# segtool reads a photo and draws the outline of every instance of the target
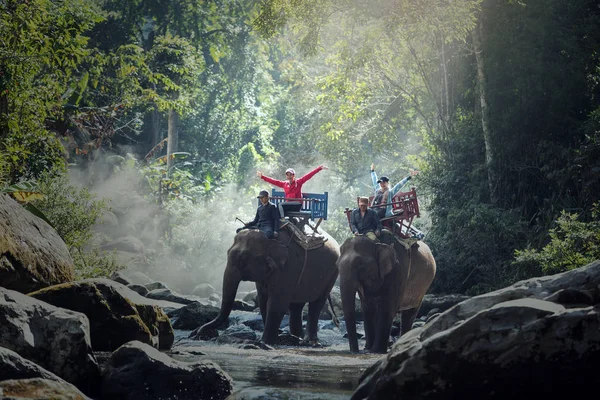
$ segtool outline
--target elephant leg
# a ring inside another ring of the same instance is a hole
[[[376,353],[385,353],[387,352],[391,329],[397,310],[394,303],[392,306],[382,303],[379,304],[377,315],[376,330],[373,346],[371,350]]]
[[[265,325],[264,331],[262,337],[262,341],[267,344],[271,345],[275,344],[279,333],[279,329],[283,318],[286,312],[280,311],[272,311],[268,310]]]
[[[318,322],[319,316],[327,299],[326,296],[313,302],[309,303],[308,309],[307,326],[307,335],[306,339],[312,342],[318,342],[318,337],[317,333],[318,329]]]
[[[402,311],[401,320],[402,321],[401,332],[400,334],[401,336],[405,334],[412,329],[413,324],[417,314],[420,308],[420,304],[419,306],[411,309],[405,310]]]
[[[324,288],[323,295],[319,298],[313,302],[309,303],[308,309],[307,324],[307,335],[306,339],[314,344],[318,344],[318,322],[320,314],[328,298],[338,276],[338,274],[336,273],[330,277],[330,280]]]
[[[376,334],[375,326],[375,322],[377,313],[377,309],[374,301],[367,301],[361,300],[361,305],[363,316],[364,327],[366,344],[365,345],[365,349],[371,351],[372,349]]]
[[[267,292],[262,292],[262,294],[259,290],[257,295],[259,306],[259,307],[261,315],[263,322],[263,324],[266,324],[267,312],[267,305],[268,297],[266,293]]]
[[[302,317],[302,311],[305,303],[290,303],[290,316],[289,329],[291,334],[298,337],[303,338]]]

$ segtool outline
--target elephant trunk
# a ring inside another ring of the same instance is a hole
[[[357,283],[357,277],[344,276],[344,278],[340,282],[340,290],[345,323],[351,352],[357,353],[359,351],[358,346],[358,341],[356,329],[356,322],[355,299],[356,293],[358,288]]]
[[[203,332],[218,328],[227,321],[230,314],[231,313],[241,278],[241,276],[237,268],[233,267],[228,262],[224,275],[222,290],[222,301],[220,310],[218,316],[213,320],[200,327],[196,332],[191,332],[196,338],[200,338]]]

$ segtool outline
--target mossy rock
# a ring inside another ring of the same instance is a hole
[[[160,349],[168,349],[172,346],[174,339],[174,334],[169,318],[158,305],[150,303],[148,300],[121,284],[107,279],[91,279],[53,286],[28,294],[33,297],[59,307],[81,312],[87,316],[90,321],[90,333],[93,350],[98,351],[111,351],[128,342],[134,340],[149,344]]]

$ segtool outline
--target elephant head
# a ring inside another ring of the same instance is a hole
[[[241,280],[258,282],[267,279],[269,275],[286,264],[288,257],[288,248],[275,240],[268,239],[263,232],[256,230],[243,230],[236,235],[234,241],[227,254],[227,263],[223,278],[222,301],[220,312],[216,319],[206,324],[192,333],[189,337],[198,337],[203,330],[217,327],[227,320],[231,312]]]
[[[229,275],[238,279],[238,283],[242,280],[255,282],[264,280],[274,271],[284,266],[288,258],[288,248],[275,240],[268,239],[264,233],[256,230],[244,230],[237,234],[232,245],[227,254],[227,265],[225,273],[225,278]]]
[[[362,296],[377,293],[382,287],[387,277],[399,264],[394,248],[388,245],[378,244],[365,237],[356,237],[347,240],[341,247],[341,254],[337,262],[340,273],[340,286],[344,316],[350,344],[351,351],[358,352],[358,342],[356,334],[355,296],[358,290],[362,291]]]

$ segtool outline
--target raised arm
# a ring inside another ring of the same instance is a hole
[[[392,196],[394,196],[411,178],[411,175],[408,175],[395,185],[391,190]]]
[[[283,188],[285,184],[285,181],[282,181],[274,179],[265,175],[263,175],[261,171],[257,171],[257,176],[263,180],[275,186]]]
[[[320,171],[328,168],[322,165],[321,165],[309,172],[303,176],[297,179],[296,180],[298,184],[302,184],[309,180],[310,179],[317,173]]]
[[[371,177],[374,190],[377,191],[378,187],[377,180],[378,180],[377,175],[374,169],[374,165],[372,162],[371,167]]]

